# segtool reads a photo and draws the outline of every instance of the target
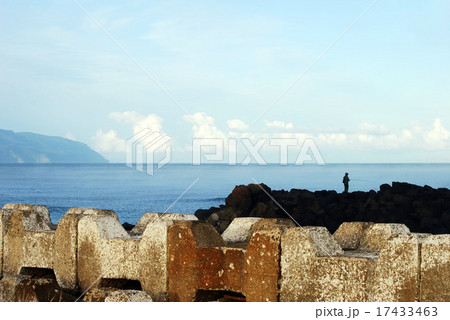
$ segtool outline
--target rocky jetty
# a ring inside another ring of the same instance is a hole
[[[450,190],[445,188],[434,189],[428,186],[423,187],[407,183],[393,182],[392,185],[386,184],[381,185],[379,191],[340,193],[325,190],[312,192],[307,190],[293,189],[289,191],[281,190],[272,190],[265,184],[258,185],[254,184],[236,186],[232,192],[225,200],[225,205],[198,210],[194,213],[198,219],[208,221],[221,233],[225,230],[235,217],[288,218],[288,213],[300,226],[325,226],[332,234],[342,222],[361,221],[371,221],[377,223],[398,223],[405,224],[413,232],[440,234],[450,233]]]

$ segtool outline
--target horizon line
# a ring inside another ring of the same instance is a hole
[[[328,162],[323,165],[319,165],[315,163],[305,163],[300,165],[296,165],[295,163],[282,164],[275,162],[268,162],[263,165],[256,163],[251,163],[244,165],[240,164],[236,164],[232,165],[227,163],[204,163],[195,165],[191,162],[172,162],[165,165],[190,165],[194,167],[199,167],[203,165],[226,165],[232,167],[260,166],[263,167],[269,165],[277,165],[281,167],[292,166],[296,166],[298,167],[315,165],[315,166],[338,165],[406,165],[434,165],[432,164],[441,165],[450,165],[450,162]],[[0,162],[0,165],[110,165],[112,164],[117,165],[121,164],[126,166],[126,162],[111,162],[51,162],[47,163],[29,162],[25,163],[9,162]],[[137,164],[142,165],[150,165],[145,163],[133,163],[133,166]],[[157,163],[152,164],[157,166]]]

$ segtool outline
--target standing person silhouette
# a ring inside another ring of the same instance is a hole
[[[349,173],[345,173],[345,176],[343,177],[343,181],[342,181],[344,185],[344,193],[348,193],[349,187],[349,182],[350,180],[348,174]]]

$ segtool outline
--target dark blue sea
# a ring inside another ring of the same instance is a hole
[[[57,223],[69,208],[76,207],[107,209],[115,210],[121,221],[135,224],[144,212],[164,212],[193,214],[197,209],[220,205],[224,203],[226,197],[236,185],[263,182],[274,190],[307,189],[312,191],[321,190],[335,190],[339,192],[343,191],[342,178],[345,172],[350,173],[350,191],[368,191],[372,189],[378,191],[381,184],[396,181],[407,182],[423,186],[450,188],[450,164],[328,164],[324,166],[313,165],[293,166],[269,165],[265,166],[253,165],[244,166],[210,165],[193,166],[189,164],[169,164],[158,170],[151,176],[121,164],[0,164],[0,207],[7,203],[45,204],[49,209],[53,223]]]

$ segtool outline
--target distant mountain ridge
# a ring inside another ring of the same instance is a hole
[[[107,163],[108,161],[102,156],[87,146],[86,144],[61,137],[53,136],[49,136],[27,132],[17,133],[13,131],[0,129],[0,163]]]

